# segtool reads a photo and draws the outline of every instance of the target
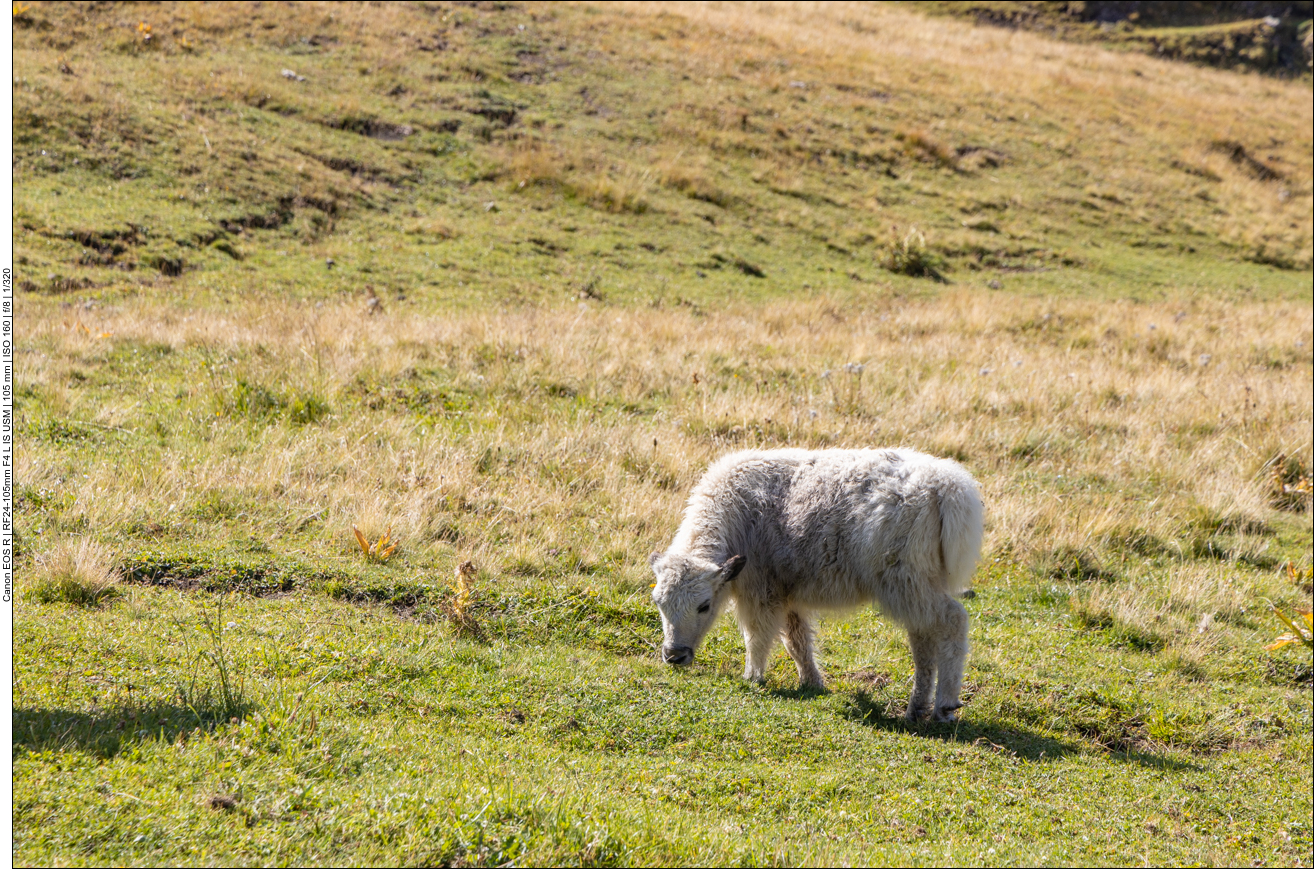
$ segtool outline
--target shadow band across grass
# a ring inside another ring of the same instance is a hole
[[[1043,735],[1028,728],[981,721],[971,717],[954,723],[909,722],[901,716],[891,715],[886,704],[865,691],[858,691],[844,709],[845,716],[866,726],[890,732],[916,734],[930,739],[967,744],[985,751],[1007,754],[1020,759],[1036,762],[1056,760],[1087,751],[1082,746]],[[1133,749],[1110,750],[1107,756],[1148,767],[1177,770],[1196,769],[1194,764],[1155,754],[1144,753]]]
[[[443,618],[444,607],[455,593],[444,572],[439,580],[431,570],[396,571],[389,567],[367,566],[355,569],[316,566],[285,558],[248,560],[224,555],[209,556],[168,552],[146,552],[121,561],[120,572],[126,582],[192,592],[245,594],[260,598],[305,591],[363,606],[375,605],[389,608],[402,618],[426,622]],[[650,650],[661,629],[656,613],[640,599],[619,591],[616,596],[602,595],[583,587],[558,587],[551,590],[508,592],[489,586],[477,589],[471,611],[481,630],[472,636],[518,643],[532,637],[539,642],[552,641],[619,654],[639,654]]]
[[[57,708],[15,708],[12,714],[13,732],[12,752],[15,758],[26,753],[83,751],[105,759],[113,758],[130,744],[154,740],[173,742],[199,730],[207,734],[220,725],[233,719],[242,720],[255,710],[255,704],[243,701],[228,707],[218,704],[195,707],[180,704],[156,703],[141,706],[119,705],[88,712]]]

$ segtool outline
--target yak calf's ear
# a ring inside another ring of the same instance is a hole
[[[722,572],[724,576],[724,581],[728,582],[734,579],[742,570],[746,564],[747,559],[741,555],[735,555],[726,561],[722,566]]]
[[[648,562],[651,567],[655,567],[656,562],[663,557],[663,553],[658,552],[654,552],[649,555]]]

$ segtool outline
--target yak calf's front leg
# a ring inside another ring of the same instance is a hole
[[[790,612],[786,618],[782,636],[787,650],[797,665],[801,687],[825,688],[825,680],[816,663],[814,655],[814,628],[810,618],[797,612]]]
[[[741,603],[737,607],[737,614],[746,645],[746,663],[744,673],[744,678],[751,681],[760,682],[764,681],[769,658],[780,632],[783,613],[754,607],[745,606]]]
[[[765,632],[750,634],[745,631],[746,653],[746,663],[743,677],[747,680],[757,682],[765,682],[765,672],[771,652],[775,644],[775,634]]]

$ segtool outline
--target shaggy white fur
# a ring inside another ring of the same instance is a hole
[[[782,638],[804,685],[825,686],[814,652],[814,626],[818,612],[845,609],[872,602],[908,629],[915,670],[907,717],[946,720],[955,717],[968,643],[968,616],[958,598],[968,586],[979,555],[983,533],[983,506],[975,479],[957,463],[906,450],[779,450],[737,452],[714,463],[694,489],[671,548],[649,558],[657,579],[652,595],[664,622],[663,660],[687,665],[718,614],[732,601],[747,645],[745,678],[760,680],[777,638]]]

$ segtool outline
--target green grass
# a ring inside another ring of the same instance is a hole
[[[569,630],[483,643],[451,638],[440,624],[304,592],[281,598],[228,597],[223,603],[225,651],[248,712],[235,719],[181,702],[175,682],[195,673],[214,682],[214,667],[197,657],[213,643],[199,621],[216,618],[216,597],[142,588],[125,603],[90,617],[59,609],[20,619],[19,690],[14,714],[16,845],[28,862],[490,863],[833,862],[954,862],[969,848],[985,863],[1297,861],[1309,849],[1309,697],[1280,670],[1186,682],[1154,657],[1071,625],[1062,602],[1036,602],[1030,579],[1001,568],[970,606],[977,649],[968,674],[971,713],[961,725],[910,727],[896,717],[912,671],[901,637],[868,614],[828,623],[821,640],[835,684],[829,694],[800,693],[780,660],[762,689],[740,681],[739,642],[724,624],[691,671],[672,670],[637,642],[624,652],[575,644]],[[645,588],[610,582],[593,594],[603,606],[574,614],[593,635],[615,619],[658,635]],[[562,588],[515,621],[546,626],[570,598]]]

